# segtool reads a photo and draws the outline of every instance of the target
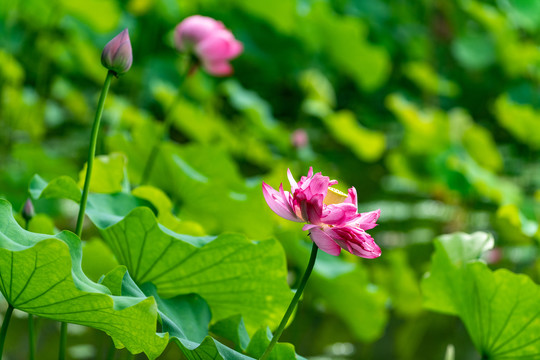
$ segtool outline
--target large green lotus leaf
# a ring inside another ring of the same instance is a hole
[[[198,222],[181,220],[173,214],[173,203],[165,193],[160,189],[152,186],[142,185],[135,188],[132,192],[132,194],[140,198],[145,199],[152,203],[157,210],[158,216],[158,222],[174,232],[196,236],[202,236],[206,234],[202,226]]]
[[[199,360],[209,359],[228,360],[245,360],[249,358],[227,347],[208,335],[208,326],[211,319],[211,312],[205,300],[196,294],[181,295],[168,299],[162,299],[157,293],[155,286],[149,282],[140,287],[133,281],[124,266],[119,266],[104,277],[102,284],[106,285],[115,295],[130,296],[137,298],[148,296],[152,296],[156,299],[162,330],[168,334],[169,340],[176,343],[188,359]]]
[[[88,197],[86,213],[97,226],[106,227],[118,222],[133,209],[139,206],[147,206],[154,210],[154,206],[149,202],[143,199],[124,192],[112,194],[98,194],[90,193]],[[65,176],[59,177],[54,179],[48,183],[38,175],[34,175],[30,183],[29,191],[33,199],[51,198],[58,199],[69,199],[79,203],[81,197],[82,191],[77,184],[72,178]]]
[[[102,283],[111,289],[114,294],[139,297],[152,296],[156,299],[161,320],[162,330],[170,335],[170,340],[176,343],[188,359],[203,359],[245,360],[260,357],[270,342],[271,333],[266,329],[259,329],[250,340],[242,316],[238,315],[220,321],[212,326],[212,332],[220,337],[232,341],[236,347],[235,351],[209,336],[209,325],[212,315],[209,307],[204,299],[195,294],[180,295],[169,299],[164,299],[159,296],[155,286],[151,283],[145,283],[139,287],[131,278],[125,267],[121,266],[107,274]],[[304,359],[294,353],[294,347],[290,344],[278,343],[271,354],[270,359]]]
[[[166,299],[182,294],[196,293],[202,296],[209,304],[216,321],[237,314],[243,314],[248,331],[253,331],[261,324],[267,324],[272,327],[277,326],[292,296],[286,280],[287,273],[284,251],[276,240],[264,240],[256,243],[239,234],[224,234],[217,237],[195,237],[175,233],[159,224],[151,210],[144,207],[135,209],[116,224],[102,228],[100,222],[95,222],[102,231],[102,236],[112,249],[120,263],[126,266],[137,284],[151,282],[157,286],[158,293]]]
[[[490,235],[483,233],[469,234],[455,234],[439,238],[436,242],[436,250],[430,275],[424,280],[423,290],[427,299],[426,306],[433,310],[456,314],[461,318],[467,328],[473,342],[483,358],[496,360],[509,359],[536,359],[540,357],[540,314],[538,307],[540,300],[540,287],[525,275],[515,274],[505,269],[491,271],[483,261],[477,260],[481,253],[493,245],[493,241]]]
[[[125,347],[133,353],[145,352],[149,358],[154,359],[161,354],[167,344],[167,337],[155,335],[155,326],[157,318],[155,299],[145,297],[131,298],[111,296],[107,288],[88,279],[81,269],[82,249],[80,239],[70,232],[63,232],[55,236],[28,232],[22,229],[13,218],[11,206],[7,201],[0,199],[0,290],[8,302],[17,309],[36,315],[61,321],[89,326],[104,331],[114,339],[117,347]]]
[[[421,285],[424,296],[424,306],[432,310],[449,314],[457,315],[458,311],[452,298],[452,294],[459,291],[461,284],[458,284],[458,280],[453,272],[446,272],[446,269],[453,269],[462,266],[468,262],[480,259],[483,253],[493,247],[493,239],[489,234],[478,232],[473,234],[458,233],[442,236],[435,240],[435,244],[436,250],[433,256],[431,272],[423,280]]]

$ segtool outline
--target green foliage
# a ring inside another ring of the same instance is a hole
[[[80,241],[73,233],[63,232],[55,236],[28,232],[19,227],[12,216],[10,203],[0,199],[0,227],[2,231],[0,239],[0,289],[7,302],[17,309],[36,315],[61,321],[85,325],[104,331],[113,338],[117,347],[126,347],[133,353],[145,352],[149,358],[155,359],[163,350],[168,338],[155,335],[156,311],[156,303],[151,297],[129,298],[111,296],[107,288],[88,279],[81,269],[82,250]]]
[[[208,335],[208,327],[211,317],[210,309],[204,299],[195,294],[177,296],[169,299],[162,299],[157,293],[154,285],[148,283],[139,288],[131,278],[124,267],[118,267],[106,275],[102,282],[116,295],[121,296],[140,297],[153,296],[156,300],[163,331],[168,334],[169,340],[177,344],[188,359],[212,359],[233,360],[250,359],[228,348]]]
[[[116,295],[139,297],[144,296],[153,296],[156,300],[163,330],[169,334],[169,339],[178,345],[188,359],[211,359],[234,360],[251,359],[260,357],[268,345],[270,333],[263,329],[258,330],[250,339],[241,316],[230,317],[220,321],[212,327],[212,332],[223,338],[233,341],[237,351],[231,349],[209,336],[209,325],[212,315],[209,307],[204,299],[195,294],[179,295],[172,298],[163,298],[159,296],[155,286],[151,283],[145,283],[139,287],[131,278],[125,267],[119,267],[106,275],[102,282]],[[279,343],[271,355],[271,359],[303,359],[295,354],[293,345]]]
[[[484,233],[477,233],[469,235],[459,233],[440,237],[436,242],[436,249],[430,274],[422,283],[426,299],[425,307],[433,310],[458,315],[465,324],[475,346],[482,355],[488,359],[535,358],[540,348],[537,339],[540,325],[537,320],[538,314],[537,304],[540,300],[540,287],[527,276],[515,274],[505,269],[501,269],[493,272],[479,259],[483,252],[493,247],[493,237]]]
[[[310,254],[300,225],[280,219],[269,210],[261,195],[261,179],[273,186],[286,181],[287,167],[297,178],[311,167],[341,181],[337,188],[357,187],[360,212],[381,208],[380,226],[370,231],[384,253],[380,259],[360,261],[344,254],[337,258],[321,255],[294,319],[283,338],[294,343],[298,352],[309,357],[418,359],[452,357],[465,360],[475,359],[473,345],[488,358],[531,358],[537,343],[518,349],[536,329],[518,321],[530,303],[516,291],[505,297],[492,294],[506,293],[509,282],[534,295],[534,287],[524,275],[539,283],[540,197],[539,137],[540,23],[538,2],[525,0],[400,1],[379,0],[277,1],[212,0],[46,1],[0,1],[0,195],[20,210],[29,193],[35,200],[37,215],[27,223],[18,213],[13,214],[23,228],[49,237],[14,255],[41,249],[74,264],[57,229],[73,229],[77,204],[80,198],[91,122],[105,71],[98,60],[104,44],[125,27],[129,28],[134,54],[133,69],[113,82],[105,107],[87,211],[80,262],[85,275],[94,281],[122,262],[142,289],[135,298],[154,294],[158,309],[172,318],[168,330],[174,342],[160,358],[196,357],[257,356],[268,341],[267,325],[276,325],[289,297],[283,252],[275,240],[249,241],[277,237],[286,250],[289,285],[294,288]],[[223,22],[244,45],[244,53],[232,62],[235,74],[229,79],[214,78],[199,69],[182,81],[179,71],[186,63],[173,46],[173,28],[191,14],[209,15]],[[482,243],[481,239],[440,241],[431,265],[432,239],[439,234],[457,231],[471,232],[490,231],[496,240],[495,248],[484,256],[493,267],[515,271],[491,271],[477,261],[481,250],[468,249],[469,258],[451,252],[463,244]],[[155,266],[165,273],[154,291],[139,281],[152,262],[138,272],[138,260],[156,261],[151,251],[141,251],[145,233],[157,243],[173,241],[179,249]],[[225,280],[222,296],[238,303],[228,306],[202,280],[232,276],[226,268],[229,257],[236,272],[247,272],[252,293],[234,293],[242,278]],[[26,322],[15,318],[10,326],[5,358],[25,357]],[[96,358],[102,358],[109,339],[93,329],[72,337],[68,343],[91,345]],[[171,258],[185,259],[184,251],[194,255],[184,263],[208,261],[209,272],[181,280],[191,269],[173,264]],[[159,155],[148,185],[140,186],[141,176],[152,147],[160,143]],[[42,331],[38,352],[49,355],[56,349],[55,331]],[[279,357],[293,356],[291,345],[278,346]],[[198,247],[188,242],[209,235],[212,240]],[[470,316],[476,301],[482,306],[476,320]],[[169,134],[163,134],[165,117],[173,121]],[[467,326],[455,326],[456,319],[439,313],[458,315]],[[420,290],[421,277],[432,266],[431,275]],[[116,247],[111,229],[120,236],[122,248]],[[292,140],[298,133],[307,135],[304,144]],[[40,319],[44,330],[53,326],[52,320]],[[245,245],[246,249],[226,258],[221,257]],[[444,257],[465,259],[462,266]],[[245,260],[249,252],[264,260]],[[422,300],[438,314],[421,308]],[[183,311],[170,311],[171,303]],[[274,304],[265,295],[279,298]]]
[[[168,298],[183,294],[196,293],[204,297],[212,309],[214,320],[219,320],[240,313],[244,316],[247,329],[251,332],[263,323],[273,327],[277,326],[292,296],[286,282],[286,272],[285,263],[281,248],[274,240],[261,241],[256,244],[241,235],[225,234],[218,237],[194,237],[177,234],[158,224],[152,212],[146,208],[137,208],[119,222],[106,228],[102,228],[102,235],[113,251],[121,264],[126,265],[135,282],[141,284],[148,282],[154,283],[160,295]]]

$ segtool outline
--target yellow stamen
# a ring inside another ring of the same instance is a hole
[[[327,196],[324,198],[323,203],[327,205],[343,203],[348,196],[348,195],[342,192],[341,191],[331,187],[329,187],[328,190]]]

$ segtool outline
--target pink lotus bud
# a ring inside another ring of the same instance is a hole
[[[128,29],[126,28],[106,45],[102,53],[101,60],[103,66],[119,75],[125,73],[130,69],[133,60],[132,53],[132,49],[128,32]]]
[[[197,57],[206,71],[211,74],[217,76],[223,76],[230,75],[233,70],[228,61],[236,57],[243,51],[243,47],[242,43],[235,39],[232,33],[224,27],[222,23],[211,18],[199,15],[195,15],[185,19],[176,27],[174,36],[176,48],[182,52],[193,52]]]
[[[31,200],[29,199],[28,198],[24,205],[22,211],[22,217],[27,221],[28,221],[33,217],[35,216],[35,212],[33,204]]]

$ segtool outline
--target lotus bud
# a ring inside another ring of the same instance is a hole
[[[133,59],[132,54],[132,49],[128,32],[128,29],[126,28],[106,45],[102,53],[101,60],[103,66],[113,72],[117,75],[121,75],[129,70],[132,64]]]
[[[33,217],[35,216],[35,210],[32,201],[29,199],[28,198],[24,205],[22,211],[22,217],[27,221],[28,221]]]

